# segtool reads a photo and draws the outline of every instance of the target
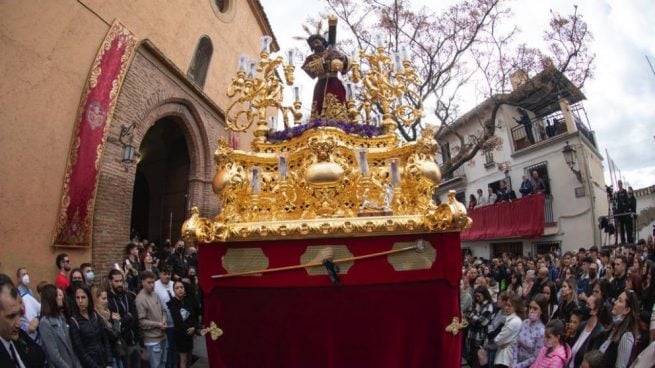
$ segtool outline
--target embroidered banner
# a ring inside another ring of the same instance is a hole
[[[136,48],[136,38],[128,29],[119,22],[115,20],[106,36],[95,58],[79,105],[65,174],[62,197],[53,240],[54,246],[91,246],[92,236],[93,214],[99,175],[99,167],[110,122],[118,97],[122,82]]]

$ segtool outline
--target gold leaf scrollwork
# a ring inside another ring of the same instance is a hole
[[[452,320],[451,324],[448,325],[445,329],[446,332],[452,333],[454,337],[455,336],[459,333],[459,331],[467,327],[468,327],[468,322],[464,319],[460,322],[459,318],[455,316]]]
[[[208,333],[210,334],[210,339],[211,337],[212,341],[216,341],[219,337],[223,335],[223,330],[218,327],[215,322],[212,321],[209,327],[202,329],[200,332],[201,335],[204,336]]]

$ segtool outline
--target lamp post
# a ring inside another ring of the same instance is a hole
[[[132,144],[132,140],[135,123],[130,123],[132,124],[122,126],[119,137],[119,141],[122,145],[122,157],[121,161],[124,167],[126,172],[129,170],[129,166],[135,162],[136,151],[136,147]],[[129,138],[128,142],[123,141],[125,138]]]

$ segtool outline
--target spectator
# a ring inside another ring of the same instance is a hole
[[[198,265],[198,258],[197,251],[196,247],[192,246],[190,246],[186,248],[186,256],[188,261],[189,267],[194,267],[197,271]]]
[[[508,291],[512,297],[514,295],[523,296],[522,279],[521,274],[517,272],[513,272],[510,278],[510,283],[508,289]]]
[[[506,316],[504,310],[505,305],[510,302],[510,294],[506,292],[502,292],[498,295],[498,299],[494,309],[493,316],[489,325],[488,326],[487,341],[485,348],[488,353],[488,360],[491,366],[494,362],[498,347],[494,342],[495,337],[500,333],[505,322]]]
[[[93,267],[91,263],[82,263],[80,266],[83,275],[86,282],[86,285],[90,287],[91,289],[94,285],[95,275],[93,271]]]
[[[603,361],[604,358],[601,352],[597,350],[591,350],[585,354],[583,360],[581,368],[605,368]]]
[[[55,285],[61,287],[65,292],[69,285],[70,285],[70,281],[68,277],[68,273],[71,269],[70,263],[70,259],[66,253],[62,253],[56,256],[56,266],[59,272],[58,273],[55,281]]]
[[[138,314],[140,330],[143,337],[143,342],[148,352],[150,368],[164,368],[166,364],[167,352],[166,343],[167,345],[166,334],[167,325],[166,322],[166,313],[158,296],[154,291],[155,285],[155,273],[146,270],[141,273],[142,288],[136,298],[136,305]]]
[[[501,180],[499,184],[499,188],[496,192],[496,201],[493,203],[499,203],[507,200],[507,183],[505,180]]]
[[[631,290],[635,292],[639,300],[641,300],[643,296],[643,290],[642,281],[641,277],[639,273],[634,272],[629,274],[626,280],[625,290]]]
[[[471,353],[472,361],[472,366],[478,366],[477,357],[477,352],[484,344],[487,337],[488,328],[487,327],[491,321],[493,314],[493,302],[490,294],[487,288],[483,286],[479,286],[475,288],[473,296],[474,302],[473,308],[470,315],[468,317],[469,325],[468,338],[468,349]]]
[[[41,304],[39,302],[33,295],[29,287],[30,282],[29,273],[25,267],[21,267],[17,269],[17,289],[24,305],[24,312],[21,318],[21,329],[27,333],[33,340],[38,343],[37,329],[39,324],[39,317],[41,308]]]
[[[160,272],[160,279],[155,282],[155,292],[159,297],[166,314],[166,321],[167,327],[166,331],[167,339],[167,355],[166,364],[167,368],[171,368],[177,366],[177,362],[180,360],[175,350],[174,323],[169,309],[167,304],[173,296],[174,294],[173,282],[171,280],[171,273],[167,266],[164,266]]]
[[[492,204],[496,203],[497,199],[497,195],[495,190],[490,186],[488,186],[488,192],[486,204]]]
[[[586,304],[589,315],[587,321],[578,328],[574,337],[572,340],[572,354],[573,358],[569,365],[570,368],[579,367],[582,363],[585,354],[589,349],[595,345],[599,335],[603,332],[604,328],[600,322],[598,316],[602,306],[602,301],[592,295],[586,299]]]
[[[546,189],[544,179],[541,178],[538,172],[539,171],[533,170],[531,180],[533,191],[532,193],[541,193],[545,192]]]
[[[477,189],[477,206],[480,207],[484,206],[488,204],[486,197],[483,194],[483,193],[482,189]]]
[[[18,292],[10,278],[4,274],[0,274],[0,339],[1,343],[0,350],[0,367],[45,367],[46,363],[45,354],[40,346],[33,341],[20,327],[21,305],[21,301]]]
[[[547,300],[546,313],[548,317],[548,322],[552,319],[556,312],[559,306],[557,299],[557,289],[555,283],[551,281],[546,284],[543,288],[542,292]]]
[[[175,296],[168,302],[168,306],[174,321],[176,348],[180,355],[180,368],[187,368],[191,363],[191,353],[193,349],[193,337],[196,333],[197,317],[193,311],[184,300],[185,296],[185,285],[180,281],[176,281],[174,284]]]
[[[571,351],[568,345],[562,342],[564,334],[564,326],[562,322],[558,320],[553,320],[547,323],[544,343],[535,362],[531,367],[538,368],[563,368],[571,358]]]
[[[127,354],[123,361],[123,365],[127,368],[136,368],[140,367],[139,333],[138,324],[138,316],[135,304],[135,297],[133,293],[125,290],[123,274],[120,270],[112,269],[109,273],[109,289],[107,293],[109,308],[112,313],[116,313],[120,316],[122,333],[121,335],[127,345]]]
[[[84,367],[94,368],[111,367],[112,359],[109,342],[106,336],[102,331],[102,326],[99,318],[95,312],[91,293],[87,285],[77,287],[73,287],[77,308],[70,321],[70,333],[73,347],[77,356]]]
[[[513,118],[517,123],[523,126],[527,138],[530,144],[534,144],[535,142],[533,133],[532,122],[530,118],[528,112],[523,109],[517,107],[517,112],[521,115],[520,119]]]
[[[513,353],[513,359],[512,368],[525,368],[530,367],[535,360],[544,342],[545,325],[548,317],[546,313],[547,299],[543,294],[537,294],[529,304],[528,318],[523,321],[518,335],[515,341],[512,349]]]
[[[141,263],[138,256],[139,250],[137,244],[133,243],[128,243],[126,247],[126,257],[123,263],[123,269],[125,276],[125,280],[128,286],[128,290],[135,294],[139,292],[140,284],[139,277],[142,270]]]
[[[612,320],[610,312],[612,308],[612,304],[609,300],[608,295],[609,286],[609,282],[604,279],[600,279],[602,280],[597,280],[591,284],[592,294],[596,299],[599,305],[598,316],[600,323],[604,326],[609,326]]]
[[[120,315],[117,313],[112,313],[108,307],[107,291],[99,288],[95,287],[92,290],[95,312],[100,318],[100,323],[105,334],[109,342],[112,356],[112,368],[124,368],[123,363],[123,359],[127,354],[127,347],[125,342],[121,336]]]
[[[573,310],[578,309],[578,301],[576,292],[577,288],[577,281],[573,276],[563,282],[561,290],[561,301],[557,311],[554,317],[563,321],[569,321],[571,314]]]
[[[476,197],[472,194],[471,193],[469,197],[468,210],[470,211],[474,209],[477,205],[477,201]]]
[[[69,277],[70,283],[69,282],[70,287],[66,290],[67,304],[71,306],[71,310],[74,314],[77,308],[77,305],[75,295],[75,289],[85,284],[84,276],[82,272],[79,268],[75,268],[70,271]]]
[[[517,199],[516,193],[515,192],[512,188],[511,184],[509,183],[507,183],[506,187],[506,191],[505,200],[508,201],[513,201]]]
[[[522,182],[519,191],[520,192],[522,197],[528,196],[529,195],[533,193],[533,189],[532,182],[526,175],[522,175]]]
[[[144,271],[148,271],[153,273],[155,275],[155,279],[159,279],[159,272],[158,268],[154,264],[154,259],[151,253],[147,251],[143,253],[142,258],[142,265],[141,269]]]
[[[172,280],[177,281],[182,281],[186,283],[190,283],[187,277],[187,275],[189,264],[188,260],[184,253],[184,241],[180,240],[175,244],[175,252],[167,258],[166,262],[172,272]]]
[[[505,322],[499,334],[495,337],[494,342],[498,348],[494,361],[494,367],[500,368],[509,367],[513,360],[512,343],[516,338],[521,328],[521,319],[516,313],[522,314],[523,306],[523,299],[514,295],[505,305],[504,309],[506,316]]]
[[[637,321],[637,315],[639,308],[639,302],[635,293],[631,291],[626,291],[621,293],[615,302],[611,312],[613,320],[611,328],[604,333],[599,341],[602,342],[597,347],[604,355],[604,363],[606,367],[624,368],[628,366],[629,360],[636,340],[636,336],[638,332]]]
[[[625,288],[627,279],[627,257],[620,255],[615,258],[614,263],[614,271],[613,273],[614,277],[610,284],[610,293],[609,295],[612,302],[617,298],[619,294],[623,292]]]
[[[45,352],[49,368],[80,368],[82,367],[74,351],[70,335],[69,326],[63,313],[65,299],[63,290],[53,285],[49,284],[43,287],[41,294],[41,320],[39,328],[40,338],[40,343]]]

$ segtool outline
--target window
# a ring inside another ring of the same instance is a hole
[[[495,166],[495,163],[493,155],[493,150],[491,149],[486,149],[485,151],[484,149],[485,162],[484,166],[486,167],[484,168],[490,168]]]
[[[553,250],[557,249],[557,250],[561,249],[561,245],[559,241],[553,241],[549,242],[545,242],[535,243],[534,246],[534,252],[537,256],[541,255],[548,254]]]
[[[213,48],[211,40],[207,36],[203,36],[200,40],[196,49],[194,56],[187,73],[188,78],[195,82],[199,87],[203,88],[204,86],[211,59],[213,52]]]
[[[546,197],[549,197],[551,193],[550,189],[548,169],[547,166],[547,162],[542,162],[537,164],[525,167],[525,172],[528,177],[532,177],[533,170],[538,172],[540,178],[544,179]]]

